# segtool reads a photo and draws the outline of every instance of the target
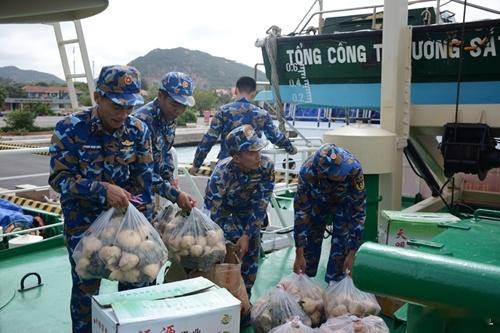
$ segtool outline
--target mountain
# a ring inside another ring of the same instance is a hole
[[[190,75],[195,82],[195,87],[202,89],[229,88],[234,86],[238,78],[242,76],[247,76],[254,77],[254,70],[252,67],[230,60],[220,57],[216,57],[204,52],[182,48],[170,49],[155,49],[143,56],[133,60],[128,64],[135,67],[141,72],[143,80],[150,84],[157,85],[164,74],[170,71],[180,71]],[[263,72],[259,71],[257,80],[260,81],[266,80]]]
[[[5,67],[0,67],[0,78],[9,79],[17,83],[30,83],[45,82],[51,84],[64,84],[65,82],[56,76],[51,74],[37,71],[33,70],[25,70],[18,68],[14,66],[7,66]]]

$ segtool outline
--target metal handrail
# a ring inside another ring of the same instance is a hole
[[[376,8],[383,7],[383,5],[377,5],[375,6],[365,6],[349,8],[344,9],[326,10],[314,12],[309,18],[303,26],[301,30],[297,32],[294,31],[293,34],[299,34],[303,32],[307,26],[314,16],[319,15],[338,12],[351,11],[355,10],[372,9],[374,10],[374,14],[376,12]],[[372,19],[375,20],[375,14]],[[373,24],[372,22],[372,26],[373,28]]]
[[[30,233],[30,232],[52,228],[56,227],[61,226],[65,223],[63,222],[58,222],[52,224],[34,228],[26,229],[21,230],[4,234],[0,234],[0,237],[3,238],[3,237],[16,236],[20,234]]]
[[[257,85],[257,86],[264,85],[270,85],[270,82],[266,82],[258,81],[258,67],[262,66],[262,67],[266,65],[263,63],[256,63],[254,66],[254,80],[256,81]]]
[[[0,195],[6,194],[10,194],[26,192],[37,190],[46,190],[50,188],[49,184],[44,186],[32,187],[28,188],[18,189],[13,190],[9,189],[0,191]]]
[[[51,142],[51,138],[49,137],[45,138],[33,139],[23,139],[3,140],[5,139],[0,140],[0,144],[7,144],[5,145],[14,144],[48,144]]]
[[[319,0],[314,0],[314,1],[309,9],[298,24],[297,25],[295,29],[293,30],[294,32],[299,28],[300,24],[304,21],[307,16],[311,11],[315,5],[318,1]],[[309,19],[308,23],[310,21]]]
[[[376,12],[377,8],[383,8],[384,6],[382,3],[381,5],[367,6],[356,7],[350,8],[318,11],[313,13],[305,23],[300,31],[296,32],[298,25],[292,33],[293,34],[301,34],[306,28],[310,22],[316,15],[320,15],[332,13],[350,11],[368,9],[373,9],[372,22],[372,30],[375,26],[376,22]],[[408,5],[413,5],[418,3],[431,2],[436,1],[438,10],[437,14],[439,14],[439,8],[451,2],[457,3],[463,5],[466,3],[460,0],[450,0],[446,3],[444,5],[440,5],[440,0],[414,0],[412,1],[408,1]],[[467,6],[486,11],[491,13],[500,15],[500,11],[486,7],[467,2]],[[436,16],[439,18],[439,15]]]
[[[46,147],[30,148],[10,149],[4,150],[0,150],[0,156],[3,155],[14,155],[18,154],[35,153],[42,153],[49,152],[49,148],[48,146]]]

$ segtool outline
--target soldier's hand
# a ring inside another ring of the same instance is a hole
[[[172,179],[170,182],[171,185],[178,190],[180,189],[179,186],[179,182],[178,178],[174,178],[176,179]]]
[[[296,255],[293,268],[293,271],[298,274],[303,273],[305,273],[306,267],[306,262],[303,251],[303,248],[297,248],[296,251]]]
[[[297,154],[298,151],[296,146],[292,146],[292,151],[288,154],[293,155]]]
[[[352,273],[352,269],[354,258],[356,251],[357,250],[350,250],[346,256],[343,266],[343,272],[349,271],[349,275],[353,274]]]
[[[182,209],[186,211],[190,212],[192,208],[196,206],[196,201],[192,196],[185,192],[181,192],[177,198],[177,205]]]
[[[192,175],[197,175],[197,173],[199,170],[199,168],[193,166],[189,168],[189,173]]]
[[[240,258],[241,258],[246,255],[247,251],[248,253],[249,243],[249,236],[247,235],[243,235],[237,240],[236,245],[236,252]]]
[[[119,186],[107,183],[103,183],[106,189],[107,201],[110,206],[116,208],[127,208],[129,203],[129,199],[133,197],[129,192]]]

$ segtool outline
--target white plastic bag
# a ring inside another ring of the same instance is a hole
[[[317,330],[305,325],[301,322],[300,318],[296,316],[292,320],[288,321],[284,324],[279,326],[272,329],[269,333],[312,333],[317,332]]]
[[[356,288],[351,277],[347,275],[340,282],[331,282],[324,294],[324,301],[325,311],[327,318],[340,316],[349,313],[361,317],[368,315],[377,315],[381,309],[374,295],[369,293],[364,292]]]
[[[187,217],[183,211],[177,213],[176,217],[167,224],[163,239],[172,256],[185,268],[203,271],[208,271],[217,263],[223,262],[226,253],[226,249],[224,235],[222,229],[207,216],[197,208],[193,208]]]
[[[167,261],[167,250],[157,232],[142,213],[141,213],[130,203],[126,211],[119,209],[112,208],[102,213],[84,234],[74,250],[73,257],[76,264],[75,270],[82,279],[103,278],[131,283],[143,283],[153,281],[156,277],[161,267]]]
[[[323,296],[324,290],[305,274],[301,274],[291,273],[283,278],[279,283],[287,291],[299,299],[299,303],[306,314],[311,318],[312,326],[319,326],[319,325],[323,316],[324,305],[323,307]]]
[[[153,224],[155,228],[161,236],[162,240],[166,243],[166,239],[176,225],[169,223],[175,218],[177,213],[182,210],[175,204],[169,204],[162,209],[155,218]]]
[[[288,320],[291,320],[297,316],[305,325],[310,326],[311,322],[308,316],[304,312],[300,306],[296,297],[284,290],[279,284],[257,300],[251,310],[251,315],[252,325],[256,333],[267,333],[273,328],[283,324]]]
[[[371,315],[366,317],[362,318],[352,315],[347,315],[331,318],[320,327],[319,330],[320,333],[389,333],[389,329],[383,320],[379,317]]]

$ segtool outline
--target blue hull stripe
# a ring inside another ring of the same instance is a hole
[[[280,86],[281,97],[286,102],[298,104],[304,104],[340,107],[375,108],[380,108],[380,89],[381,85],[378,83],[369,83],[365,84],[316,84],[310,85],[310,93],[302,86]],[[438,83],[412,83],[411,90],[411,98],[412,104],[455,104],[457,84],[454,82]],[[461,82],[460,104],[500,104],[500,81],[487,81],[483,82]]]

